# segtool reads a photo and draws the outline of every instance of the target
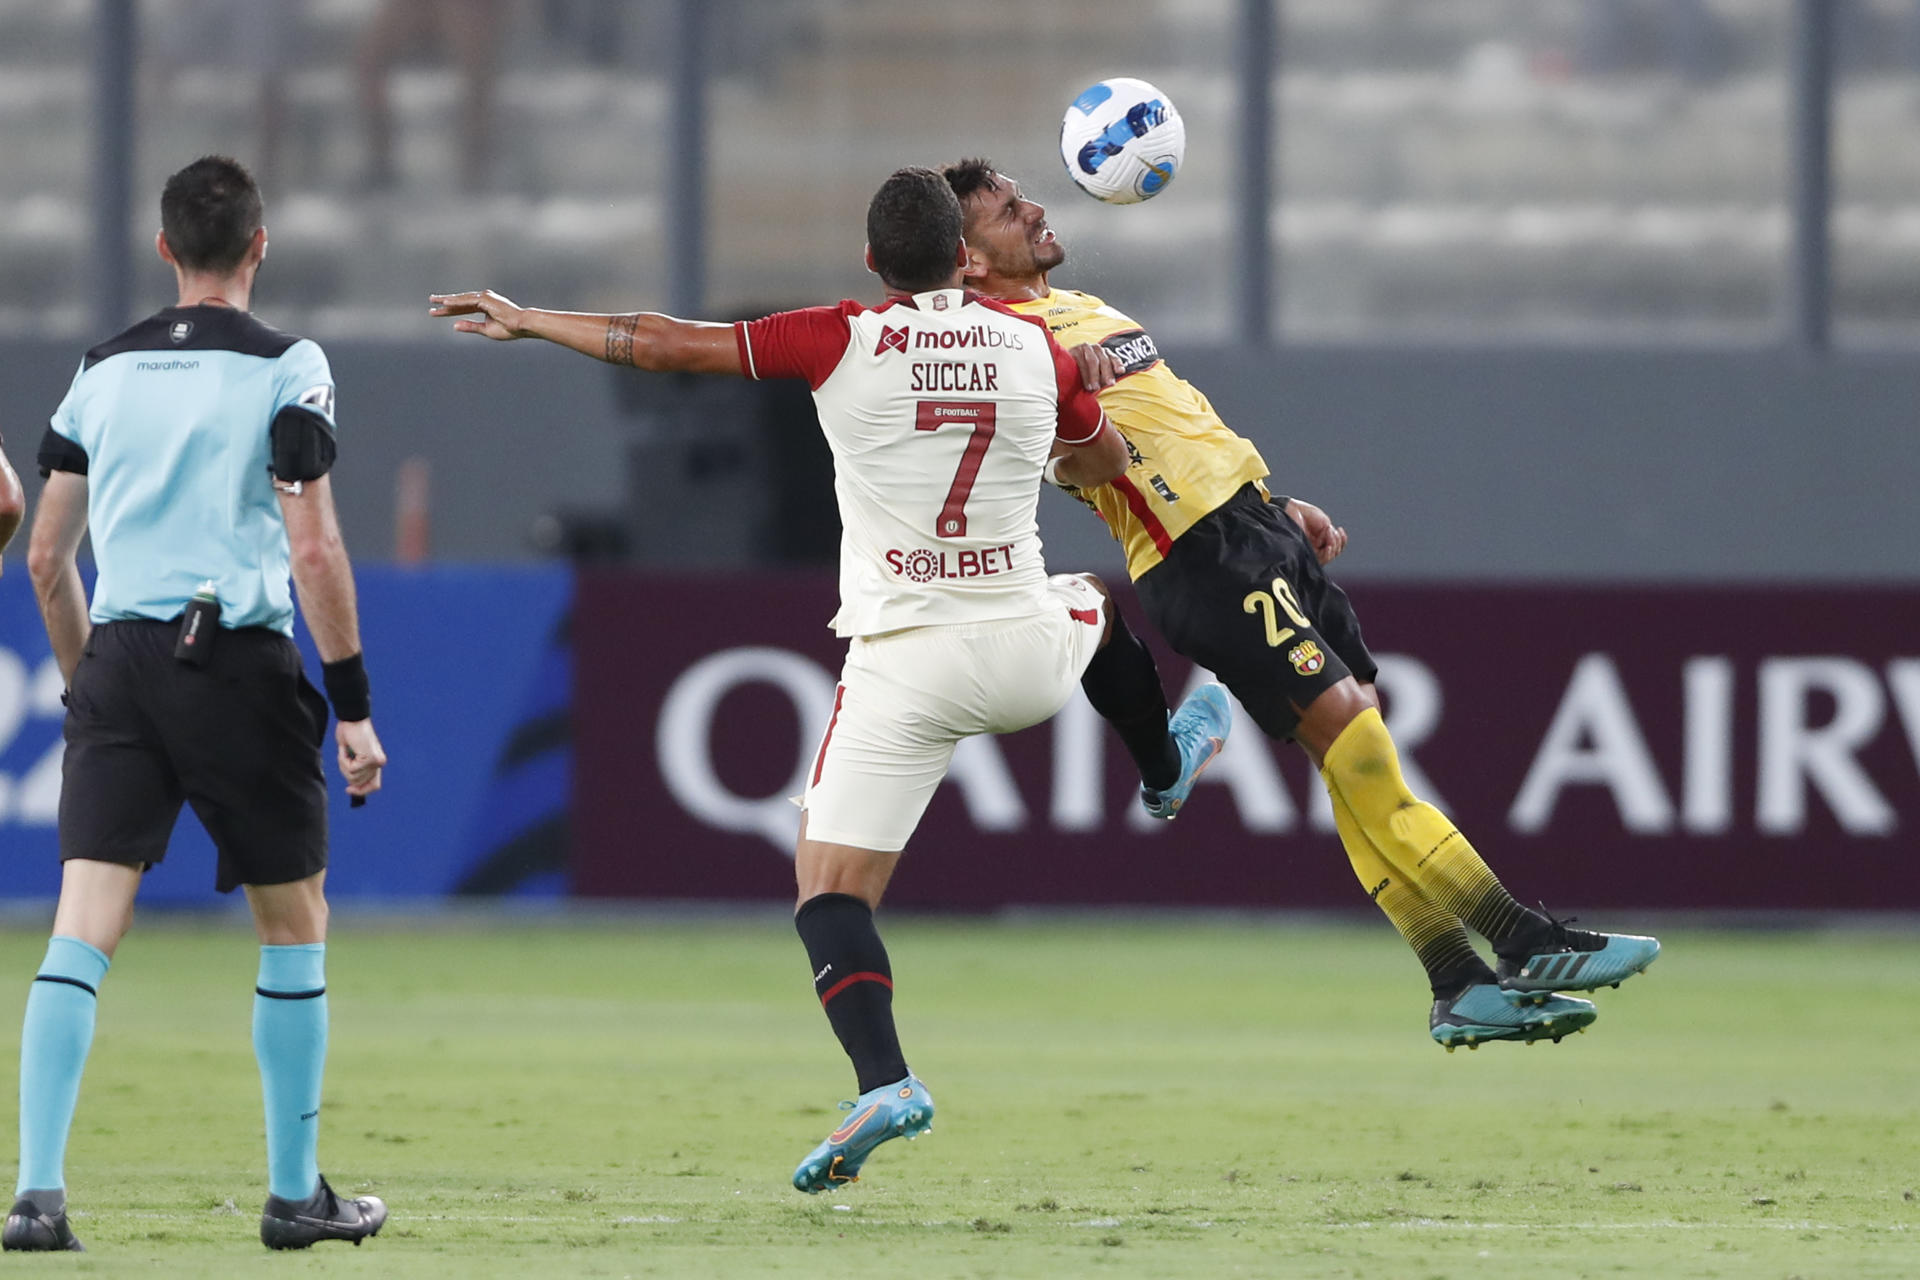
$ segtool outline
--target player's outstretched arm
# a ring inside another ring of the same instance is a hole
[[[459,317],[454,328],[498,341],[537,337],[606,362],[651,371],[742,375],[744,371],[732,325],[683,320],[657,313],[600,314],[549,311],[521,307],[491,290],[430,296],[430,316]]]

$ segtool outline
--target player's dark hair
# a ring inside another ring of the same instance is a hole
[[[974,195],[989,188],[993,180],[996,170],[992,162],[986,158],[975,157],[963,159],[943,167],[942,176],[963,206]]]
[[[874,195],[867,211],[867,238],[877,272],[888,286],[913,293],[947,286],[955,275],[964,217],[957,199],[940,174],[929,168],[915,166],[895,171]]]
[[[197,272],[227,272],[240,265],[263,218],[263,200],[252,176],[240,162],[225,156],[204,156],[169,177],[161,195],[162,232],[175,260],[183,267]]]

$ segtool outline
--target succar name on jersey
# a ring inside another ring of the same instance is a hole
[[[917,391],[999,391],[997,366],[993,363],[917,362],[912,365],[910,390]]]
[[[915,582],[926,582],[938,579],[963,579],[996,575],[1013,568],[1013,545],[1005,545],[981,550],[888,549],[885,560],[895,573]]]

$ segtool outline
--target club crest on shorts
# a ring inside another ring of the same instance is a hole
[[[1312,640],[1305,640],[1288,651],[1287,659],[1300,675],[1309,676],[1316,674],[1322,670],[1325,664],[1325,655]]]

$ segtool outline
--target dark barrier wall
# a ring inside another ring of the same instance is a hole
[[[1444,805],[1521,898],[1582,907],[1919,909],[1920,590],[1462,587],[1364,587],[1353,594],[1382,667],[1381,685],[1414,789]],[[583,895],[772,900],[789,896],[797,795],[831,706],[841,647],[825,629],[835,601],[830,575],[687,577],[587,574],[578,592],[574,887]],[[1297,748],[1268,743],[1244,722],[1178,822],[1151,826],[1137,811],[1124,754],[1081,699],[1051,723],[1015,736],[964,743],[895,879],[889,901],[900,906],[984,908],[1013,903],[1164,904],[1263,907],[1355,907],[1365,900],[1338,845],[1319,785]],[[1163,678],[1177,692],[1194,677],[1163,653]]]

